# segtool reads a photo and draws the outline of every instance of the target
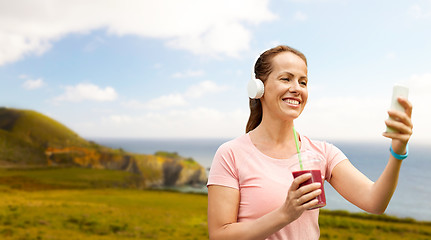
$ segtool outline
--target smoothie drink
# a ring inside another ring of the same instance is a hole
[[[290,168],[292,172],[293,177],[295,178],[303,174],[307,173],[311,173],[312,177],[300,185],[299,187],[310,184],[315,182],[319,182],[321,184],[320,188],[321,190],[321,194],[315,198],[319,201],[316,205],[308,210],[319,208],[326,206],[326,200],[324,190],[324,185],[322,179],[321,170],[322,157],[313,152],[309,151],[305,151],[300,154],[296,154],[294,158],[292,159],[292,163]]]
[[[294,178],[306,173],[311,173],[312,177],[306,181],[302,183],[299,187],[310,184],[316,182],[320,182],[321,184],[320,191],[321,189],[321,194],[315,198],[319,201],[318,202],[317,205],[316,205],[309,209],[309,210],[319,208],[326,206],[326,199],[324,191],[324,186],[322,181],[321,172],[320,170],[299,170],[301,171],[296,171],[292,172]]]

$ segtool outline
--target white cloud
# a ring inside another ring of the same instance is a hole
[[[5,32],[1,23],[5,24],[5,22],[1,20],[0,16],[0,66],[6,63],[17,61],[26,55],[30,54],[41,55],[52,46],[47,40],[45,40],[38,38],[23,36],[21,34],[15,33]]]
[[[64,87],[65,91],[63,94],[54,99],[57,101],[79,102],[87,100],[103,102],[106,101],[112,101],[116,100],[118,96],[114,88],[108,86],[103,89],[96,85],[89,83],[81,83],[75,86],[68,86]]]
[[[23,87],[28,90],[33,90],[41,87],[45,84],[42,78],[37,78],[39,79],[28,79],[22,84],[22,88]]]
[[[128,35],[135,35],[148,38],[155,38],[164,40],[169,47],[187,50],[200,55],[238,57],[240,52],[248,49],[251,38],[250,24],[257,24],[277,18],[268,8],[268,0],[242,0],[234,1],[226,0],[214,1],[186,0],[182,1],[170,0],[151,1],[131,0],[126,2],[119,0],[101,0],[87,1],[83,0],[71,1],[47,0],[43,1],[0,1],[0,65],[16,61],[28,55],[42,54],[48,50],[54,42],[71,33],[80,33],[84,34],[99,29],[106,29],[108,33],[119,36]]]
[[[187,78],[203,76],[205,74],[203,70],[186,70],[188,71],[174,73],[172,76],[174,78]]]
[[[300,11],[298,11],[293,15],[295,16],[293,16],[296,21],[306,21],[308,18],[308,16],[304,13]]]
[[[173,107],[177,107],[184,106],[188,105],[188,100],[192,99],[196,99],[206,95],[220,92],[224,91],[229,88],[226,86],[221,86],[211,81],[207,80],[191,86],[182,94],[178,93],[165,95],[155,98],[145,102],[141,102],[136,100],[131,100],[122,104],[127,108],[141,109],[158,110]]]
[[[247,50],[251,39],[251,33],[241,24],[237,22],[231,22],[223,21],[223,22],[214,24],[208,32],[204,33],[182,36],[178,38],[168,41],[167,45],[173,48],[188,50],[197,55],[208,55],[213,57],[217,57],[221,53],[230,57],[238,57],[240,52]],[[235,35],[235,39],[231,38]]]

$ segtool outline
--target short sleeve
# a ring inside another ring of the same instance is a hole
[[[213,185],[217,185],[229,187],[239,189],[239,184],[238,171],[236,167],[234,154],[232,150],[229,146],[230,145],[226,143],[221,146],[217,150],[212,163],[209,174],[208,179],[207,186]]]
[[[327,161],[325,179],[329,182],[332,175],[332,171],[336,165],[342,161],[348,159],[345,155],[340,149],[333,145],[329,143],[325,143],[325,157]]]

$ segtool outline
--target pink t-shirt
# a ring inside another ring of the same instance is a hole
[[[241,222],[254,220],[278,208],[285,202],[288,190],[293,180],[293,176],[289,167],[294,159],[277,159],[266,156],[255,147],[250,138],[249,134],[245,134],[220,146],[215,155],[209,174],[207,186],[212,185],[219,185],[234,188],[240,190],[240,199],[238,217],[238,222]],[[275,240],[296,239],[300,240],[313,239],[319,239],[320,233],[318,223],[319,209],[306,211],[296,220],[272,235],[268,239]],[[345,155],[337,148],[331,144],[319,141],[313,141],[304,136],[301,136],[301,151],[312,151],[321,156],[324,160],[321,171],[322,175],[326,180],[330,179],[332,169],[341,161],[347,159]]]

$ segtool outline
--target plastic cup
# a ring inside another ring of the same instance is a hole
[[[322,179],[321,170],[321,163],[322,161],[320,156],[312,152],[301,152],[301,156],[300,156],[302,164],[302,170],[299,159],[297,153],[294,158],[296,160],[292,164],[290,168],[292,172],[294,178],[298,177],[306,173],[311,173],[312,177],[306,181],[302,183],[299,187],[313,183],[318,182],[321,184],[321,194],[315,198],[318,200],[318,204],[308,209],[310,210],[326,206],[326,200],[324,191],[324,187]]]

